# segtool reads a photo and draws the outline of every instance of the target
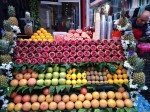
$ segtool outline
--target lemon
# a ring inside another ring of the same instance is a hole
[[[71,75],[69,74],[67,74],[66,77],[67,80],[70,80],[71,79]]]
[[[66,84],[69,85],[71,85],[71,80],[66,80]]]
[[[124,79],[124,84],[130,83],[129,82],[129,80],[128,79]]]
[[[82,82],[81,79],[77,79],[76,83],[79,84],[83,83]]]
[[[82,79],[82,84],[87,84],[87,80],[86,79]]]
[[[86,73],[84,71],[82,74],[82,78],[85,79],[86,77]]]
[[[71,81],[72,85],[76,85],[76,80],[73,80]]]
[[[74,68],[73,67],[72,71],[75,75],[76,69],[77,68]]]
[[[72,74],[72,70],[71,69],[67,71],[68,74]]]
[[[82,74],[80,73],[78,73],[77,76],[78,79],[81,79]]]
[[[123,79],[119,79],[119,83],[122,84],[124,83],[124,80]]]
[[[76,74],[72,74],[71,77],[74,81],[76,78]]]
[[[109,79],[108,82],[109,84],[113,84],[113,80],[111,79]]]
[[[114,79],[114,83],[117,84],[119,83],[119,80],[118,79]]]

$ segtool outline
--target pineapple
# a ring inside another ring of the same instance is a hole
[[[124,36],[123,34],[123,39],[126,40],[128,40],[128,35],[126,33]]]
[[[119,23],[118,24],[122,27],[126,26],[126,25],[128,22],[128,20],[125,16],[125,11],[123,9],[121,13],[121,18],[119,19]]]
[[[0,63],[8,63],[12,61],[11,58],[12,57],[8,54],[3,54],[5,55],[0,55]]]
[[[15,25],[18,26],[18,21],[16,17],[14,16],[16,16],[15,9],[13,6],[8,6],[8,10],[9,20],[11,25]]]
[[[13,41],[13,35],[11,29],[10,23],[9,20],[5,20],[4,19],[3,24],[5,31],[5,35],[4,36],[5,40],[9,41]]]
[[[6,77],[4,75],[0,75],[0,86],[5,86],[7,83]]]
[[[137,58],[135,63],[134,70],[135,68],[135,72],[133,74],[133,82],[137,84],[144,84],[145,82],[145,75],[142,71],[144,67],[144,60],[139,58]]]
[[[128,36],[128,39],[131,41],[135,40],[134,39],[134,35],[132,34]]]
[[[25,13],[26,25],[24,27],[24,31],[26,35],[32,35],[33,33],[33,29],[31,20],[30,15],[30,13],[28,12]]]
[[[135,52],[133,56],[128,56],[128,61],[132,66],[135,62],[137,57],[137,54]]]

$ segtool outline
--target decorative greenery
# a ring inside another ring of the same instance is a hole
[[[38,9],[38,0],[29,0],[29,4],[30,8],[31,16],[34,20],[34,30],[37,31],[40,27],[40,21]]]

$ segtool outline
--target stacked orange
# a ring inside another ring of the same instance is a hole
[[[127,72],[127,70],[121,65],[117,66],[119,65],[116,66],[117,69],[115,74],[113,74],[107,73],[107,77],[109,85],[110,84],[114,84],[112,83],[117,84],[125,84],[129,83]]]
[[[51,42],[53,41],[53,38],[51,34],[47,32],[44,28],[39,28],[41,29],[37,30],[37,32],[33,34],[29,40],[40,41],[47,41],[47,40]]]

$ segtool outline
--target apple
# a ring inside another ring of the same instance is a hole
[[[83,87],[82,89],[81,87],[80,93],[85,95],[87,92],[87,88]]]
[[[60,78],[65,78],[66,77],[66,73],[64,72],[62,72],[58,75],[60,75]]]
[[[52,79],[52,85],[56,86],[57,84],[58,86],[58,79]]]
[[[66,68],[62,67],[60,68],[60,72],[66,72]]]
[[[47,70],[48,73],[52,73],[53,72],[53,68],[52,67],[48,67]]]
[[[36,82],[38,86],[43,86],[44,82],[44,80],[42,79],[38,80],[36,81],[38,82]]]
[[[38,77],[38,79],[44,79],[45,74],[39,74]]]
[[[53,69],[54,72],[59,72],[59,68],[56,64]]]
[[[52,79],[52,73],[46,73],[45,78],[48,79]]]
[[[52,82],[50,79],[46,79],[44,82],[45,86],[50,86]]]
[[[59,84],[61,85],[65,85],[66,81],[66,79],[62,78],[59,79]]]
[[[58,79],[59,77],[59,73],[57,72],[53,72],[53,77],[54,79]]]

